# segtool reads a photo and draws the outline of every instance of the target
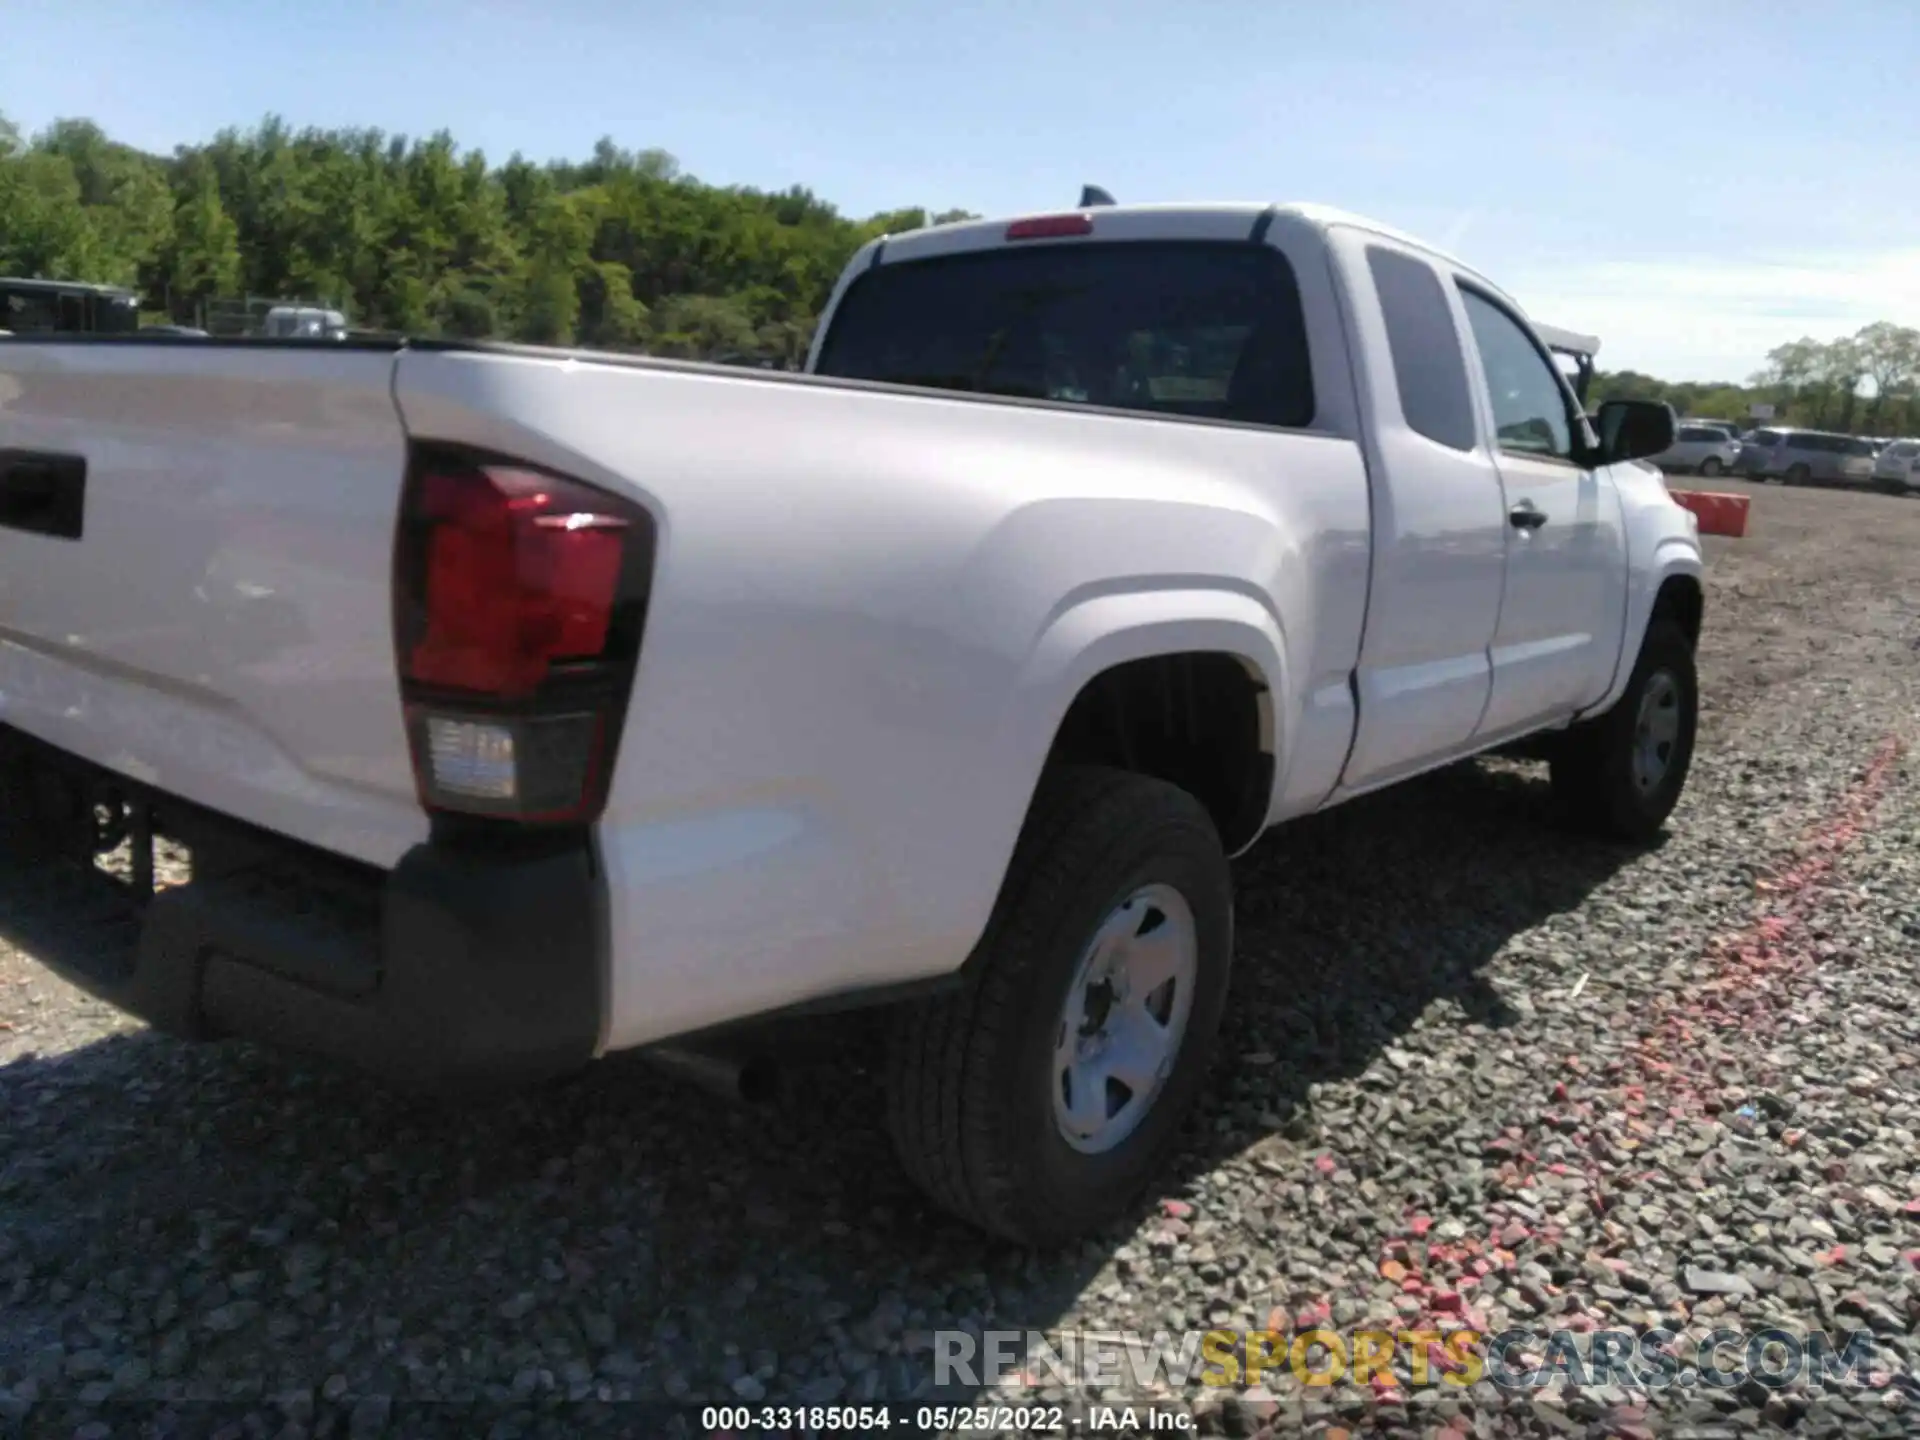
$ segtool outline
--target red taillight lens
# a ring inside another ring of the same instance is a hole
[[[591,821],[601,809],[637,655],[652,567],[654,526],[645,509],[574,480],[515,464],[432,449],[416,456],[403,509],[396,563],[396,646],[416,775],[423,802],[431,809],[549,822]]]
[[[1026,219],[1010,223],[1004,236],[1008,241],[1087,235],[1093,233],[1093,221],[1090,215],[1076,213]]]
[[[480,692],[502,700],[534,694],[555,662],[595,659],[605,647],[630,519],[609,498],[570,481],[515,468],[490,466],[422,475],[417,520],[425,528],[424,629],[406,657],[405,676],[423,685]]]

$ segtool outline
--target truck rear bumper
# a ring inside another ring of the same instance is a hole
[[[0,914],[47,913],[54,888],[106,924],[40,924],[22,947],[74,982],[164,1031],[189,1038],[242,1037],[343,1061],[410,1088],[444,1092],[511,1086],[564,1073],[590,1060],[600,1047],[605,1007],[605,902],[600,868],[586,832],[547,836],[512,851],[436,840],[414,847],[390,873],[360,865],[134,787],[115,776],[0,726],[1,814],[0,887],[13,892]],[[192,880],[147,896],[102,873],[64,842],[48,857],[44,798],[49,778],[97,801],[104,795],[145,813],[161,833],[184,840],[192,854]],[[23,794],[41,797],[23,827]]]

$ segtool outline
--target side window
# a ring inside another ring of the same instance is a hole
[[[1462,288],[1461,293],[1474,333],[1491,399],[1497,439],[1502,450],[1534,456],[1568,458],[1572,455],[1572,431],[1567,399],[1555,371],[1525,331],[1505,311],[1471,289]]]
[[[1382,309],[1401,406],[1410,428],[1429,439],[1459,451],[1472,450],[1477,437],[1460,340],[1439,278],[1426,262],[1396,251],[1369,246],[1368,263]]]

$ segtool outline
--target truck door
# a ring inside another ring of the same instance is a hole
[[[1458,288],[1473,336],[1483,429],[1492,447],[1505,497],[1508,521],[1506,581],[1492,653],[1493,691],[1478,733],[1489,740],[1562,718],[1602,697],[1615,670],[1625,618],[1626,557],[1619,497],[1605,472],[1591,469],[1581,454],[1583,422],[1564,379],[1546,351],[1502,300],[1462,281]]]
[[[1426,255],[1371,233],[1338,228],[1331,238],[1348,298],[1372,502],[1372,580],[1356,678],[1359,723],[1338,794],[1345,795],[1376,787],[1468,750],[1492,689],[1489,650],[1497,625],[1505,565],[1506,521],[1500,481],[1477,426],[1461,317],[1449,282]]]

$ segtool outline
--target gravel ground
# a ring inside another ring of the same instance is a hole
[[[1183,1160],[1132,1225],[1065,1256],[1036,1257],[990,1243],[928,1211],[893,1170],[860,1045],[808,1064],[789,1102],[742,1111],[618,1059],[573,1082],[474,1109],[427,1108],[334,1073],[240,1046],[188,1047],[152,1036],[48,975],[30,952],[86,943],[51,895],[10,897],[0,909],[0,1428],[103,1436],[157,1424],[255,1434],[661,1432],[664,1418],[607,1401],[901,1400],[929,1394],[931,1331],[1293,1327],[1480,1328],[1864,1331],[1873,1349],[1865,1382],[1643,1392],[1613,1382],[1504,1395],[1489,1386],[1304,1390],[1287,1376],[1249,1398],[1191,1393],[1207,1428],[1235,1433],[1573,1434],[1906,1433],[1920,1397],[1905,1380],[1920,1344],[1920,1027],[1912,984],[1920,940],[1920,792],[1906,748],[1920,714],[1920,503],[1866,494],[1758,489],[1749,538],[1714,542],[1703,669],[1707,708],[1693,786],[1663,847],[1639,854],[1565,838],[1546,826],[1540,768],[1506,761],[1469,765],[1284,830],[1240,863],[1241,957],[1221,1064]]]

